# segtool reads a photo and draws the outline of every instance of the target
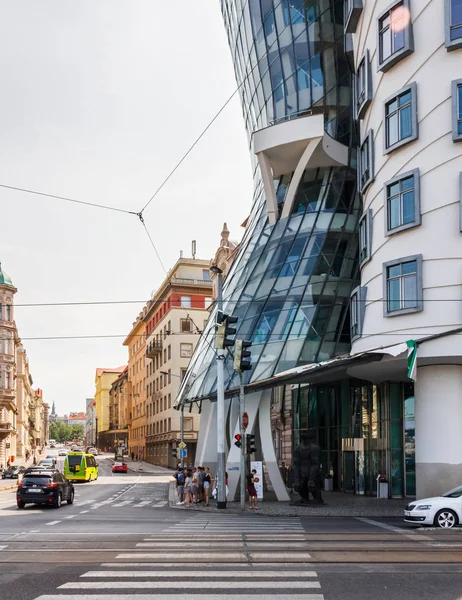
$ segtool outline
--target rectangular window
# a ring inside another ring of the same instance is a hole
[[[187,369],[186,368],[182,368],[180,371],[181,382],[185,378],[187,371]]]
[[[183,333],[190,333],[192,330],[192,324],[190,319],[181,319],[180,322],[180,331]]]
[[[191,297],[187,296],[181,296],[181,307],[186,308],[191,308]]]
[[[384,316],[392,316],[396,314],[402,314],[416,312],[423,310],[422,287],[422,255],[417,255],[391,261],[383,265],[384,291]]]
[[[370,259],[371,255],[372,223],[372,209],[368,209],[365,214],[361,217],[359,225],[359,254],[360,266],[361,266]]]
[[[6,317],[5,317],[7,321],[11,321],[11,306],[7,304],[5,308],[6,308]]]
[[[5,374],[5,385],[6,389],[10,389],[11,387],[11,373],[8,371],[6,371]]]
[[[404,0],[396,2],[379,16],[378,23],[378,70],[386,72],[401,60],[414,51],[412,27],[409,0]]]
[[[462,142],[462,79],[452,81],[452,138],[454,142]]]
[[[205,300],[205,309],[208,309],[213,303],[213,299],[210,297],[206,297]]]
[[[344,13],[345,33],[355,33],[356,29],[361,13],[363,9],[363,4],[362,0],[344,0]]]
[[[168,431],[171,431],[171,419],[169,416],[168,421]]]
[[[0,320],[4,319],[3,318],[3,307],[0,303]]]
[[[353,290],[350,299],[350,332],[351,340],[353,341],[362,335],[362,329],[364,318],[367,287],[358,287]]]
[[[374,179],[374,145],[373,130],[369,130],[360,148],[359,159],[359,179],[361,192],[364,192],[367,187],[371,184]]]
[[[420,194],[419,169],[405,173],[385,183],[386,232],[387,236],[398,232],[421,224],[420,205]]]
[[[417,105],[417,88],[415,82],[401,90],[386,100],[384,113],[385,131],[385,136],[384,153],[386,154],[418,138]]]
[[[203,269],[202,272],[203,280],[207,281],[211,281],[210,273],[208,269]]]
[[[168,348],[168,359],[171,359],[171,345],[169,345]]]
[[[356,74],[355,79],[356,107],[356,119],[362,119],[368,107],[372,100],[372,79],[370,58],[368,49],[359,64]]]
[[[448,51],[454,50],[462,47],[462,0],[445,0],[445,38],[446,46]]]
[[[192,356],[193,348],[193,344],[181,343],[180,346],[180,357],[183,358],[189,358]]]

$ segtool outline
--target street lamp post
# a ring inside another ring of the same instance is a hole
[[[225,447],[224,406],[224,371],[225,349],[216,348],[217,360],[217,486],[218,490],[217,499],[217,509],[226,509],[227,504],[226,499],[225,464]],[[212,266],[210,270],[217,275],[217,315],[221,315],[223,308],[222,288],[223,286],[223,271],[217,266]]]

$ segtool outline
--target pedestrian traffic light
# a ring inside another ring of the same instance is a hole
[[[252,342],[248,341],[240,340],[236,340],[235,344],[234,361],[234,370],[240,372],[252,369],[251,360],[251,351],[246,349],[252,347]]]
[[[235,344],[235,340],[229,337],[235,335],[237,331],[236,328],[229,326],[234,324],[238,322],[238,317],[230,316],[225,314],[221,311],[218,311],[216,320],[217,324],[216,343],[216,349],[224,349],[232,346]]]
[[[172,451],[172,457],[175,458],[179,458],[178,455],[178,450],[177,448],[173,448]]]
[[[255,441],[255,435],[253,434],[246,434],[246,453],[249,454],[253,454],[256,452]]]
[[[241,448],[242,444],[242,437],[240,434],[236,434],[234,437],[235,441],[234,444],[239,448]]]

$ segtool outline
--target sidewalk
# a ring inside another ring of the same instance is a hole
[[[158,475],[166,475],[170,474],[173,475],[172,469],[166,468],[161,466],[155,465],[142,461],[137,460],[133,461],[129,458],[125,457],[124,461],[127,465],[129,471],[138,473],[141,472]],[[116,462],[113,459],[112,462]]]
[[[246,512],[258,515],[288,517],[328,516],[335,517],[403,517],[404,509],[410,499],[378,499],[374,497],[352,495],[336,492],[323,492],[324,505],[297,505],[291,502],[259,501],[259,512],[250,511],[248,507],[248,501],[246,496]],[[212,501],[211,506],[206,508],[202,503],[194,507],[176,506],[178,500],[175,481],[171,481],[169,493],[169,506],[178,510],[209,512],[217,512],[215,502]],[[239,501],[227,502],[226,513],[233,513],[242,514]],[[294,493],[294,501],[299,498],[298,494]]]

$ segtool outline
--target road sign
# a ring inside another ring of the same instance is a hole
[[[248,426],[249,422],[249,418],[247,412],[244,412],[242,416],[242,426],[245,430]]]
[[[183,458],[181,459],[187,458],[187,448],[181,448],[180,450],[180,454],[179,458]]]
[[[181,448],[186,448],[186,443],[182,441],[177,445]]]

